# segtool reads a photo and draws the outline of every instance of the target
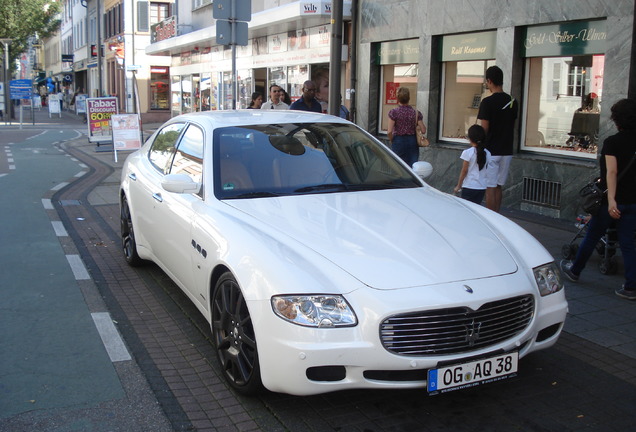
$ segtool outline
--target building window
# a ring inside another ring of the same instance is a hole
[[[527,27],[523,36],[524,48],[523,54],[526,60],[524,111],[522,130],[521,149],[530,151],[595,159],[598,151],[599,124],[603,93],[604,53],[607,38],[605,20],[558,23]]]
[[[150,82],[150,110],[168,110],[169,108],[170,81],[169,68],[167,67],[156,67],[154,66],[150,68],[151,75]]]
[[[595,158],[598,148],[598,137],[603,85],[604,55],[588,56],[533,58],[527,60],[527,96],[523,148],[527,150],[569,155],[575,154],[582,157]]]
[[[400,87],[407,87],[410,91],[410,100],[409,104],[414,107],[417,105],[417,90],[419,55],[419,40],[415,39],[396,41],[380,43],[377,47],[377,63],[381,65],[380,113],[379,133],[386,133],[388,129],[388,112],[397,106],[397,89]]]
[[[381,132],[386,133],[388,129],[388,114],[390,110],[398,106],[397,95],[398,88],[403,87],[407,87],[410,92],[410,98],[409,105],[416,107],[417,103],[417,88],[418,64],[400,64],[398,65],[388,65],[382,66],[381,109],[381,121],[380,126]]]
[[[193,9],[196,9],[212,3],[212,0],[193,0]]]
[[[468,128],[477,122],[478,111],[482,99],[491,95],[485,85],[485,73],[488,67],[495,65],[495,55],[497,32],[493,31],[450,35],[444,36],[441,42],[440,59],[442,63],[441,102],[441,113],[439,139],[463,143],[467,142],[466,136]]]
[[[443,67],[443,79],[442,83],[443,93],[441,110],[442,114],[441,121],[441,139],[452,141],[466,142],[466,134],[469,127],[477,122],[477,116],[480,103],[482,99],[490,94],[484,83],[486,69],[495,64],[494,60],[478,60],[474,61],[444,62]]]
[[[156,24],[166,19],[170,16],[170,3],[150,3],[150,25]]]

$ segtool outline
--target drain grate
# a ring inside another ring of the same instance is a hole
[[[79,200],[60,200],[59,203],[63,206],[76,206],[81,205],[81,201]]]

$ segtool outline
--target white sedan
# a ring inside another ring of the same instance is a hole
[[[432,168],[424,161],[408,167],[380,142],[352,123],[328,115],[291,111],[246,110],[190,114],[175,117],[158,129],[139,150],[128,157],[123,168],[120,194],[122,243],[126,261],[135,266],[148,259],[159,265],[189,297],[211,324],[215,347],[227,382],[239,391],[250,395],[262,388],[301,396],[355,388],[422,388],[433,394],[500,380],[516,374],[520,357],[555,344],[562,330],[567,308],[561,277],[551,256],[534,238],[511,221],[480,206],[436,190],[421,180]]]

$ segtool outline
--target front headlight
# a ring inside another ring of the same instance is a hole
[[[344,327],[357,325],[357,319],[354,312],[343,297],[338,295],[291,295],[287,296],[274,296],[271,300],[272,307],[276,315],[292,323],[303,326],[314,327]]]
[[[559,291],[563,289],[563,285],[560,272],[554,262],[538,267],[533,270],[535,279],[541,296],[546,296]]]

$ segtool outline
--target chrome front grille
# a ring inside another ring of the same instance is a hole
[[[534,309],[534,298],[528,295],[487,303],[477,310],[473,310],[467,307],[458,307],[411,313],[390,317],[380,325],[380,334],[383,346],[392,353],[411,356],[456,354],[484,348],[508,339],[524,331],[533,317]]]

